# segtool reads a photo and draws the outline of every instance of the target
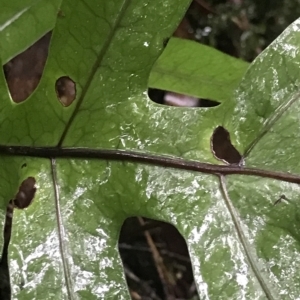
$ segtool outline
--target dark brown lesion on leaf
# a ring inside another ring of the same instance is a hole
[[[243,165],[243,158],[236,148],[232,145],[229,132],[223,127],[222,126],[218,126],[214,131],[212,136],[211,139],[211,148],[213,153],[216,158],[225,162],[229,164],[234,164]]]
[[[0,300],[8,300],[11,298],[11,294],[10,279],[8,261],[8,248],[11,236],[14,207],[15,208],[23,209],[26,208],[31,204],[36,192],[36,186],[35,188],[36,181],[34,177],[27,177],[21,184],[14,198],[10,200],[7,206],[6,215],[3,234],[3,244],[2,253],[0,261]]]
[[[59,78],[58,78],[55,84],[55,88],[57,96],[62,105],[67,107],[68,106],[72,104],[76,97],[76,86],[75,82],[69,77],[67,76],[63,76]]]

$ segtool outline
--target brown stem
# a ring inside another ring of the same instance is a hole
[[[180,169],[188,170],[210,174],[217,175],[228,175],[232,174],[247,175],[263,177],[294,183],[300,183],[300,175],[283,172],[274,171],[255,168],[248,168],[235,165],[220,165],[204,163],[174,157],[154,155],[131,151],[121,150],[108,150],[84,148],[68,148],[46,147],[6,146],[0,145],[0,155],[10,155],[25,156],[49,158],[73,158],[96,159],[127,161],[137,162],[147,164]]]

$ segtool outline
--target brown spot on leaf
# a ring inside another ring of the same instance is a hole
[[[55,88],[57,96],[62,105],[67,107],[68,106],[72,104],[76,97],[76,85],[74,81],[70,78],[67,76],[63,76],[56,80]]]
[[[240,154],[232,144],[230,139],[230,135],[228,131],[223,127],[222,126],[218,126],[214,131],[211,140],[211,148],[214,155],[217,159],[224,161],[229,164],[242,164],[243,162],[242,156]]]

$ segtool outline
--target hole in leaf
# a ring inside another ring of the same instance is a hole
[[[10,200],[7,206],[6,215],[3,234],[3,244],[2,253],[0,261],[0,300],[10,300],[11,298],[10,276],[9,272],[8,255],[8,247],[10,242],[13,220],[13,216],[14,208],[24,209],[28,207],[32,201],[34,197],[36,190],[35,184],[36,182],[35,178],[31,177],[27,177],[21,184],[18,191],[14,197],[14,198]]]
[[[222,126],[218,126],[214,131],[211,140],[211,148],[214,155],[217,159],[224,161],[229,164],[239,164],[239,165],[243,164],[243,159],[239,152],[236,149],[231,143],[230,136],[229,132],[223,127]]]
[[[126,219],[121,229],[119,240],[119,251],[122,259],[125,274],[130,293],[133,299],[190,299],[197,295],[189,254],[185,240],[174,226],[168,223],[153,220],[139,217],[133,217]]]
[[[219,105],[220,103],[212,100],[206,99],[201,99],[194,97],[181,94],[173,92],[160,90],[158,89],[153,89],[149,88],[148,91],[148,95],[150,99],[156,103],[170,106],[187,107],[214,107]]]
[[[76,97],[76,85],[74,81],[70,78],[67,76],[63,76],[56,80],[55,88],[57,96],[62,105],[66,107],[72,104]]]
[[[21,102],[28,98],[31,95],[38,85],[40,81],[48,55],[48,50],[51,36],[51,32],[49,32],[30,47],[26,50],[12,59],[3,66],[5,76],[12,100],[17,103]]]
[[[13,201],[14,206],[20,209],[23,209],[28,207],[31,203],[34,197],[36,190],[35,184],[36,182],[35,178],[31,177],[28,177],[28,178],[24,180],[20,186],[18,191]]]

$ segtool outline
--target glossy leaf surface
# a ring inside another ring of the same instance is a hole
[[[113,2],[88,0],[77,2],[64,0],[61,9],[66,17],[57,20],[51,44],[49,59],[39,86],[30,99],[18,106],[10,100],[2,75],[0,85],[2,98],[0,105],[0,144],[10,146],[51,146],[86,147],[87,156],[81,159],[55,158],[51,159],[1,155],[0,209],[3,228],[6,203],[13,197],[24,178],[31,176],[36,178],[38,191],[33,204],[26,210],[16,211],[13,235],[10,247],[10,262],[13,292],[16,299],[129,299],[117,247],[118,235],[122,223],[128,216],[139,215],[170,222],[176,226],[187,240],[194,269],[195,278],[201,299],[297,299],[299,292],[299,220],[298,185],[276,180],[245,175],[219,176],[133,162],[91,159],[88,154],[89,149],[116,149],[191,159],[207,163],[221,163],[214,158],[210,148],[210,137],[215,127],[222,125],[230,132],[232,142],[241,153],[246,153],[245,165],[299,174],[297,145],[299,105],[297,99],[299,52],[297,45],[300,39],[299,20],[291,25],[250,67],[235,95],[217,107],[209,109],[180,109],[156,105],[147,98],[147,84],[150,70],[163,48],[163,40],[172,33],[188,5],[188,1],[117,1]],[[62,106],[55,94],[55,81],[62,76],[69,76],[76,84],[77,96],[73,104],[67,108]],[[291,201],[272,205],[283,193]]]

